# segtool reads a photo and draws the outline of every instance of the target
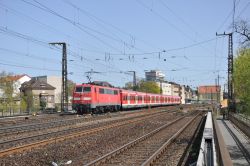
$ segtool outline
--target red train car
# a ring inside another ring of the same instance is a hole
[[[126,90],[115,88],[96,85],[88,84],[82,84],[80,85],[76,85],[75,89],[73,93],[73,101],[72,105],[73,109],[77,111],[79,114],[90,113],[104,112],[111,111],[116,111],[122,109],[152,107],[170,105],[180,104],[180,96],[169,96],[165,95],[148,93],[133,91]]]
[[[120,94],[120,90],[117,88],[105,87],[96,85],[88,84],[82,84],[80,85],[76,85],[73,94],[73,102],[72,106],[74,110],[75,110],[80,114],[87,113],[104,112],[108,110],[119,110],[121,106]]]

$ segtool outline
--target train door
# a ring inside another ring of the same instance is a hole
[[[99,103],[99,96],[98,98],[99,94],[99,89],[96,87],[94,87],[94,93],[95,97],[94,98],[97,104]]]

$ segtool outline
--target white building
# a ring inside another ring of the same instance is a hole
[[[170,82],[171,86],[171,91],[172,89],[171,94],[174,96],[180,96],[181,92],[181,86],[179,84],[172,82]]]
[[[166,82],[156,82],[158,86],[162,89],[162,94],[165,95],[172,95],[172,91],[173,92],[171,84]]]
[[[181,103],[184,104],[191,103],[194,99],[195,101],[194,96],[196,94],[194,94],[192,89],[188,86],[184,85],[181,86],[181,91],[180,95],[181,99]]]
[[[31,80],[31,77],[27,76],[29,75],[24,74],[23,75],[7,76],[6,77],[11,81],[13,81],[13,97],[18,96],[16,95],[20,94],[20,90],[19,89],[23,83]],[[3,89],[0,88],[0,97],[5,97],[3,96],[4,94]]]

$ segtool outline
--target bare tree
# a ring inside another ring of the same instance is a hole
[[[236,22],[235,21],[234,27],[234,31],[240,35],[239,37],[240,43],[243,47],[250,47],[250,26],[248,22],[249,21],[244,20],[240,20]]]

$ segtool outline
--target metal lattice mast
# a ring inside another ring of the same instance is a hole
[[[233,92],[233,33],[227,33],[227,35],[224,31],[224,34],[218,34],[216,33],[217,36],[225,36],[225,35],[229,36],[228,51],[228,107],[229,111],[235,111],[235,104]]]
[[[229,35],[229,39],[228,56],[228,100],[229,104],[228,102],[229,111],[236,111],[234,110],[235,108],[234,104],[233,87],[233,44],[232,33],[227,34]]]
[[[68,109],[68,88],[67,84],[68,86],[67,79],[68,81],[67,76],[67,56],[66,43],[62,42],[58,42],[54,43],[49,43],[52,45],[62,45],[63,49],[62,54],[62,79],[61,96],[61,109],[62,113],[63,111],[67,111]]]

